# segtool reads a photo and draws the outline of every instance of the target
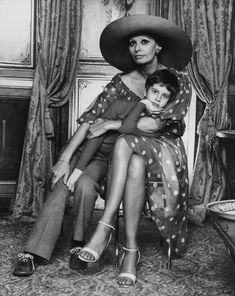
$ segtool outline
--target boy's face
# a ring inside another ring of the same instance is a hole
[[[150,101],[152,102],[155,107],[164,108],[167,104],[170,98],[171,94],[171,92],[167,90],[166,86],[162,85],[163,84],[156,83],[149,87],[146,91],[146,98]]]

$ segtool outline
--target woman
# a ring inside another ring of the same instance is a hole
[[[124,286],[134,285],[136,278],[136,264],[139,259],[139,254],[136,237],[139,221],[145,198],[145,177],[146,179],[147,194],[152,216],[162,236],[167,244],[171,243],[171,250],[177,255],[181,255],[185,247],[186,237],[188,184],[186,155],[182,141],[179,137],[179,132],[176,128],[170,132],[167,126],[160,139],[155,139],[130,135],[121,136],[115,145],[108,183],[105,211],[91,239],[79,254],[79,258],[87,262],[97,261],[110,239],[114,217],[123,195],[126,242],[118,283]],[[100,44],[103,56],[112,65],[129,73],[121,75],[121,81],[130,89],[141,98],[143,97],[143,89],[146,77],[158,69],[168,66],[180,69],[186,65],[191,55],[191,45],[190,41],[181,30],[166,20],[151,16],[127,16],[114,22],[107,26],[102,35]],[[169,125],[178,120],[182,120],[187,111],[191,95],[191,86],[186,76],[176,72],[180,86],[180,93],[176,100],[169,105],[164,112],[164,118]],[[143,117],[138,124],[138,128],[154,132],[156,128],[156,122],[151,118]],[[93,137],[97,136],[108,130],[110,126],[109,122],[100,122],[91,127],[90,131]],[[125,188],[123,193],[116,185],[124,176],[117,175],[117,171],[122,172],[128,171],[123,186]],[[131,147],[135,153],[129,163],[123,161],[126,151]]]

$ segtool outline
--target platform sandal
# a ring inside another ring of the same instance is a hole
[[[124,273],[120,273],[117,279],[118,284],[123,287],[127,287],[134,286],[136,282],[137,279],[136,275],[133,274],[129,272],[122,272]],[[122,256],[121,261],[121,265],[124,258],[126,251],[129,252],[138,252],[138,258],[136,262],[136,264],[138,264],[140,260],[140,253],[138,248],[134,249],[131,249],[123,247],[124,251],[125,251]],[[123,278],[126,278],[131,280],[131,283],[129,284],[122,284],[118,281]]]
[[[100,257],[102,253],[100,254],[99,254],[94,250],[88,247],[83,247],[78,256],[80,260],[82,260],[89,263],[93,263],[97,261]],[[86,252],[92,255],[94,259],[93,260],[89,260],[83,257],[82,254],[84,252]],[[110,228],[115,231],[115,228],[113,226],[106,223],[102,221],[98,221],[98,223],[102,224]],[[112,238],[112,234],[111,232],[108,240],[104,248],[108,246]]]

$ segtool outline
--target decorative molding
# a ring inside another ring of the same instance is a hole
[[[100,92],[102,92],[103,87],[112,79],[113,75],[108,76],[95,74],[82,74],[77,76],[75,85],[75,89],[72,100],[69,103],[69,113],[68,136],[71,137],[77,129],[77,122],[76,122],[79,117],[85,110],[95,99]]]
[[[82,89],[87,88],[87,81],[85,80],[79,80],[78,84],[79,82],[79,88]]]
[[[32,88],[33,84],[33,80],[32,79],[28,79],[10,78],[0,78],[0,87],[17,88]]]

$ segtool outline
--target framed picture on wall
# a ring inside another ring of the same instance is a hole
[[[34,48],[35,42],[34,43],[35,34],[34,30],[35,24],[35,5],[34,0],[0,0],[0,67],[9,67],[34,68],[34,56],[35,52]]]

